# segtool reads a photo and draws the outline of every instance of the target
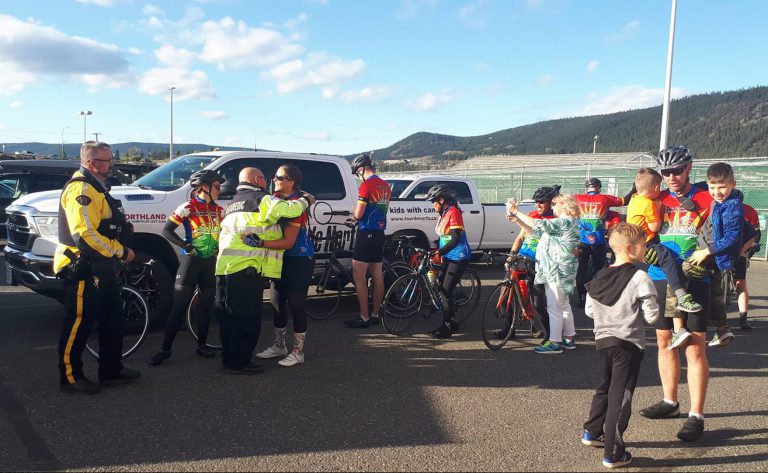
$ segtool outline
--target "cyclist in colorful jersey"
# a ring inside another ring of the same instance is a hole
[[[180,328],[188,306],[196,287],[199,289],[196,313],[198,341],[197,354],[208,358],[214,356],[215,352],[206,345],[210,321],[211,307],[214,301],[216,284],[215,269],[222,213],[222,209],[216,202],[225,179],[215,171],[204,169],[193,174],[190,178],[193,194],[191,199],[178,207],[168,219],[163,230],[163,236],[173,244],[182,248],[182,253],[174,287],[174,303],[168,318],[161,348],[149,361],[150,365],[157,366],[170,357],[173,342]],[[184,230],[184,239],[180,238],[175,231],[180,225]]]
[[[271,303],[273,308],[275,340],[271,346],[256,355],[259,359],[267,359],[279,357],[285,357],[277,363],[281,366],[289,367],[304,363],[304,346],[307,328],[306,297],[315,266],[314,255],[314,246],[309,234],[309,218],[306,212],[292,219],[282,219],[283,240],[263,241],[263,247],[271,249],[284,249],[281,278],[274,280],[271,292]],[[275,192],[273,196],[288,200],[297,200],[301,195],[302,174],[298,167],[290,164],[284,164],[278,168],[273,179]],[[293,319],[294,345],[290,354],[286,346],[287,324],[287,315],[289,308]]]
[[[467,238],[461,211],[454,192],[448,185],[440,184],[434,186],[427,191],[426,199],[432,203],[435,210],[439,215],[436,231],[439,238],[438,242],[439,248],[435,251],[442,258],[442,264],[437,276],[438,288],[444,299],[443,322],[432,334],[435,338],[444,339],[450,338],[454,332],[458,330],[459,326],[455,319],[456,306],[455,295],[455,289],[470,262],[471,251]]]
[[[577,306],[583,308],[586,297],[586,290],[584,286],[593,277],[595,273],[606,265],[607,241],[606,236],[606,220],[610,207],[626,206],[633,193],[632,189],[626,197],[618,197],[611,195],[601,194],[602,183],[598,178],[590,178],[585,181],[586,194],[573,195],[579,204],[581,213],[580,222],[579,264],[576,281],[578,298]],[[588,267],[590,259],[592,260],[593,274],[588,274]]]
[[[534,219],[551,219],[555,217],[552,208],[552,199],[559,194],[560,185],[556,185],[552,187],[540,187],[534,193],[531,199],[535,201],[535,209],[529,212],[527,215]],[[538,335],[543,336],[542,341],[546,342],[549,331],[549,324],[546,298],[544,284],[535,284],[535,271],[530,271],[527,282],[533,304],[540,317],[545,329],[546,333]],[[538,244],[538,239],[521,230],[509,251],[513,254],[518,254],[532,260],[531,268],[535,268],[536,251]],[[505,336],[500,331],[498,336]]]
[[[692,169],[693,155],[685,146],[672,146],[659,151],[655,162],[668,188],[658,197],[663,206],[663,222],[659,235],[661,243],[672,250],[681,264],[696,248],[698,235],[709,214],[713,200],[706,187],[692,184],[689,178]],[[687,379],[691,404],[688,418],[677,434],[678,438],[685,441],[696,441],[704,431],[704,403],[709,376],[708,360],[706,350],[706,335],[708,319],[712,304],[722,303],[722,289],[720,283],[707,277],[700,279],[690,278],[687,290],[704,309],[693,313],[678,312],[677,317],[685,318],[688,330],[692,332],[691,340],[685,348],[685,355],[687,362]],[[658,363],[663,392],[663,400],[641,411],[641,415],[653,419],[672,417],[679,415],[678,391],[681,369],[680,356],[674,351],[658,349]],[[657,347],[669,346],[673,327],[672,318],[660,316],[656,325]],[[673,291],[667,290],[666,311],[675,310],[676,298]],[[654,265],[648,269],[652,279],[659,279],[659,272]]]
[[[378,311],[384,299],[384,285],[382,269],[383,263],[383,252],[385,240],[384,232],[386,228],[388,208],[392,190],[387,183],[376,175],[372,160],[369,155],[360,155],[351,162],[352,173],[362,181],[359,190],[358,200],[352,216],[357,223],[357,231],[355,236],[352,263],[354,283],[360,308],[360,316],[344,322],[348,328],[365,328],[380,322]],[[368,295],[366,275],[369,271],[374,284],[373,309],[370,315],[368,308]]]

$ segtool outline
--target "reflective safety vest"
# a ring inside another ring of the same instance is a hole
[[[281,218],[295,218],[302,214],[308,206],[307,200],[303,198],[289,201],[271,196],[261,189],[248,184],[240,184],[232,201],[225,210],[219,237],[219,249],[215,273],[217,276],[233,274],[252,267],[265,277],[279,279],[282,271],[282,261],[284,250],[250,247],[242,241],[240,235],[257,234],[261,240],[265,241],[282,239],[282,228],[278,223]]]

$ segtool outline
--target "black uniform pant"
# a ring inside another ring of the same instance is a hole
[[[162,349],[170,352],[174,340],[181,327],[195,288],[199,288],[198,298],[193,319],[198,321],[197,331],[198,337],[198,346],[206,345],[209,329],[211,308],[215,298],[215,267],[216,261],[215,257],[207,258],[188,256],[182,258],[177,273],[177,281],[174,288],[173,306],[167,321],[163,340]]]
[[[305,333],[307,329],[306,298],[316,262],[313,258],[302,256],[284,256],[281,277],[274,281],[270,299],[274,310],[274,327],[283,329],[287,327],[287,312],[289,308],[293,318],[293,327],[294,333]]]
[[[222,361],[225,368],[241,368],[249,364],[260,335],[263,301],[264,277],[253,268],[249,268],[230,275],[217,276],[217,285],[216,292],[217,310],[220,320],[222,344]]]
[[[82,355],[94,322],[98,322],[99,360],[98,376],[101,381],[114,377],[123,369],[122,362],[123,323],[122,303],[118,281],[114,272],[109,271],[78,280],[74,278],[64,280],[64,301],[66,313],[58,344],[59,360],[60,382],[71,384],[84,377]]]
[[[470,260],[460,261],[456,261],[444,258],[437,276],[437,280],[439,284],[438,290],[443,296],[445,303],[443,314],[444,323],[448,323],[455,318],[456,312],[456,298],[455,289],[469,265]]]
[[[595,392],[592,400],[589,418],[584,425],[584,429],[594,436],[604,435],[604,457],[613,461],[620,459],[624,454],[625,446],[623,435],[627,428],[631,415],[633,393],[638,380],[640,365],[644,355],[643,350],[628,342],[621,340],[618,346],[614,346],[598,349],[598,355],[601,371],[601,381]]]
[[[605,267],[606,261],[606,246],[602,244],[593,245],[579,244],[580,251],[578,259],[578,267],[576,281],[577,293],[582,303],[585,300],[586,292],[585,284],[589,282],[596,272]],[[588,274],[588,263],[591,258],[593,265],[593,274]]]

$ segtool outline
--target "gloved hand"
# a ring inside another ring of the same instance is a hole
[[[350,217],[345,220],[344,225],[348,227],[353,228],[357,225],[358,221],[354,217]]]
[[[248,246],[258,248],[262,248],[264,244],[257,234],[252,233],[250,234],[241,234],[240,236],[242,241]]]
[[[702,266],[693,264],[688,260],[682,262],[682,267],[684,275],[689,279],[701,279],[705,277],[707,273],[707,269]]]
[[[649,265],[659,266],[659,259],[657,254],[654,248],[652,247],[647,249],[645,256],[644,262]]]

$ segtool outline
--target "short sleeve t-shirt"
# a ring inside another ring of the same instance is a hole
[[[653,240],[657,233],[650,231],[649,224],[659,222],[662,218],[657,206],[652,199],[635,193],[631,199],[627,208],[627,223],[638,225],[646,231],[647,235],[646,243]]]
[[[309,236],[309,221],[308,214],[305,212],[299,216],[288,220],[286,224],[290,226],[299,226],[299,231],[296,240],[292,248],[285,250],[284,256],[299,256],[312,257],[314,254],[314,246]],[[287,197],[286,200],[295,200],[299,198],[299,196],[295,194]],[[277,193],[274,195],[280,197]]]
[[[604,245],[606,242],[606,229],[605,222],[607,214],[610,208],[624,205],[624,199],[620,197],[605,194],[593,193],[588,194],[580,194],[573,196],[579,204],[581,215],[579,220],[580,232],[580,242],[589,245]]]
[[[386,230],[388,208],[391,195],[391,189],[387,183],[376,175],[373,175],[362,182],[359,189],[358,202],[366,204],[365,210],[362,218],[359,223],[358,228],[361,230]]]
[[[189,201],[180,205],[168,219],[175,223],[184,227],[185,235],[185,241],[191,244],[198,256],[206,258],[216,256],[218,249],[218,243],[222,213],[222,208],[214,203],[208,204],[203,200],[195,196]],[[181,250],[183,254],[187,254],[185,250]]]
[[[518,254],[532,259],[536,259],[536,250],[538,246],[539,238],[534,237],[531,235],[526,235],[521,246],[518,251]],[[555,217],[551,210],[545,214],[539,214],[537,210],[534,209],[528,213],[528,216],[535,219],[551,219]]]
[[[462,231],[461,241],[450,251],[443,256],[446,258],[455,261],[465,261],[471,258],[471,250],[469,246],[463,221],[463,217],[460,209],[455,206],[451,206],[441,216],[436,227],[436,231],[439,237],[439,247],[442,248],[451,240],[450,231],[457,229]]]

